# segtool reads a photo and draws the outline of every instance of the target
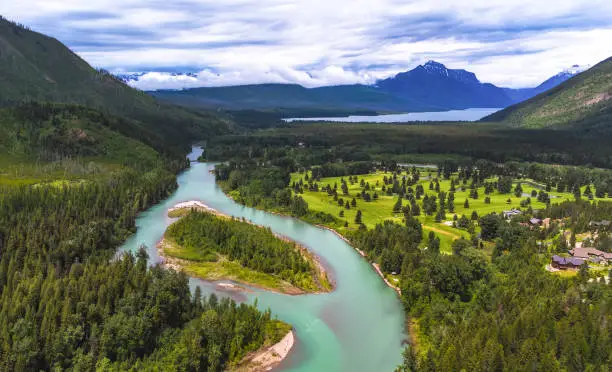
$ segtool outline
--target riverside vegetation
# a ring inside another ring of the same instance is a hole
[[[319,267],[314,258],[306,249],[274,235],[269,228],[259,227],[244,221],[226,217],[219,217],[212,213],[194,210],[180,211],[186,214],[180,220],[174,223],[167,229],[162,247],[164,255],[180,260],[180,265],[190,274],[208,280],[227,279],[272,290],[293,294],[308,292],[330,291],[332,287],[323,271]]]
[[[291,215],[338,230],[357,248],[365,252],[367,259],[378,264],[387,278],[401,289],[401,298],[406,310],[411,342],[404,352],[404,364],[397,369],[404,371],[467,370],[605,370],[610,361],[609,323],[611,318],[609,271],[583,268],[572,278],[543,270],[553,253],[567,252],[566,231],[578,236],[588,232],[589,222],[608,218],[612,213],[612,204],[608,199],[612,177],[611,171],[569,166],[563,167],[532,163],[506,162],[502,164],[488,160],[442,155],[419,157],[439,162],[436,170],[397,165],[406,156],[379,153],[384,148],[376,146],[350,150],[343,144],[331,147],[320,147],[287,133],[285,128],[253,134],[253,140],[229,136],[213,141],[207,150],[209,158],[225,154],[227,148],[235,149],[229,162],[217,166],[215,171],[220,186],[236,200],[247,205]],[[601,230],[592,243],[605,252],[612,249],[607,231]],[[531,227],[525,222],[535,216],[554,220],[547,228]],[[522,208],[523,215],[510,221],[498,213],[514,207]],[[364,126],[347,127],[346,133],[359,134]],[[305,127],[300,130],[316,133],[321,127]],[[237,143],[250,143],[244,149]]]

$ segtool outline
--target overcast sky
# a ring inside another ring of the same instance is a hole
[[[592,65],[612,55],[612,0],[422,0],[418,1],[374,0],[163,0],[2,0],[2,15],[62,41],[93,65],[113,71],[182,71],[199,72],[198,78],[171,78],[164,74],[149,74],[140,87],[146,89],[163,87],[236,85],[245,83],[288,82],[311,86],[354,83],[368,83],[412,68],[431,59],[441,62],[452,68],[464,68],[476,73],[480,80],[501,86],[518,87],[533,86],[571,65]]]

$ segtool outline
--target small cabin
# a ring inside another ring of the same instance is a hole
[[[562,270],[576,270],[580,268],[580,266],[586,262],[582,259],[571,257],[567,258],[558,256],[559,255],[553,255],[551,262],[551,266],[557,269]]]

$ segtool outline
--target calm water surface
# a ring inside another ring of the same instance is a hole
[[[328,117],[310,118],[288,118],[283,120],[287,122],[300,121],[327,121],[336,122],[391,123],[417,121],[476,121],[499,110],[498,108],[469,108],[471,109],[434,112],[422,112],[369,116]]]
[[[191,200],[199,200],[224,213],[238,217],[244,217],[258,224],[268,226],[275,232],[289,237],[303,244],[320,256],[323,262],[328,266],[337,286],[333,293],[312,295],[294,296],[281,295],[259,290],[234,298],[252,303],[257,298],[260,309],[270,308],[274,315],[294,326],[297,339],[291,353],[277,370],[288,371],[392,371],[401,361],[402,342],[407,337],[403,331],[404,315],[400,302],[395,292],[386,286],[366,261],[361,258],[355,250],[331,232],[292,218],[284,217],[242,206],[229,199],[215,184],[214,176],[208,172],[215,166],[209,163],[192,163],[192,167],[178,177],[179,189],[163,202],[142,213],[136,221],[138,230],[120,249],[134,252],[142,244],[146,244],[152,262],[160,261],[155,246],[172,220],[167,217],[167,210],[179,202]],[[199,285],[204,293],[216,293],[221,296],[229,295],[215,285],[192,277],[191,286]],[[189,158],[195,160],[202,151],[194,148]]]

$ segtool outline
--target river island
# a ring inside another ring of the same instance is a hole
[[[166,265],[173,268],[208,281],[217,281],[226,280],[275,292],[293,295],[330,292],[333,287],[320,260],[306,248],[287,238],[273,233],[270,229],[256,225],[244,219],[237,219],[221,213],[198,201],[191,201],[178,204],[169,210],[168,217],[180,218],[168,227],[157,248]]]

